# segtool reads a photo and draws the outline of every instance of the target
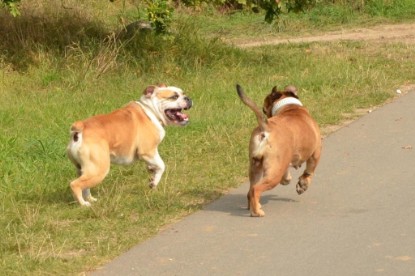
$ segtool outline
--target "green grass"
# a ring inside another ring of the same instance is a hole
[[[219,38],[228,41],[232,41],[236,43],[240,41],[265,39],[272,37],[292,37],[322,33],[322,32],[343,29],[349,29],[354,27],[371,26],[378,24],[391,24],[412,21],[415,17],[415,2],[411,0],[390,0],[386,1],[382,0],[365,1],[357,0],[338,0],[334,1],[318,1],[317,5],[312,9],[306,12],[292,13],[283,12],[279,19],[270,24],[264,22],[264,13],[235,12],[222,15],[215,13],[205,13],[194,15],[190,15],[193,21],[197,22],[201,30],[206,36]],[[365,3],[364,7],[361,3]]]
[[[241,103],[236,94],[235,83],[241,84],[249,95],[259,103],[274,85],[281,87],[292,83],[299,88],[301,98],[322,127],[340,122],[344,115],[356,109],[377,105],[392,97],[396,88],[402,84],[414,83],[413,66],[414,47],[403,44],[373,45],[363,42],[341,42],[270,46],[244,50],[233,48],[216,41],[203,39],[204,30],[194,34],[200,23],[183,19],[176,24],[176,35],[166,38],[146,36],[124,43],[103,42],[108,27],[84,35],[85,27],[97,21],[89,19],[85,22],[65,22],[77,30],[68,35],[75,43],[62,47],[64,42],[54,41],[44,26],[30,29],[23,42],[11,39],[0,42],[0,126],[0,270],[4,275],[75,274],[93,269],[160,231],[163,227],[197,210],[229,189],[245,181],[247,174],[247,146],[250,132],[256,123],[253,113]],[[65,151],[71,122],[96,114],[108,112],[138,98],[146,86],[159,82],[182,87],[194,101],[194,107],[189,112],[192,124],[184,128],[168,127],[166,137],[160,147],[160,153],[168,167],[157,190],[153,191],[147,187],[148,175],[142,162],[126,167],[112,166],[110,173],[103,183],[91,192],[100,200],[90,208],[81,208],[73,200],[68,183],[75,178],[75,169],[66,157]],[[21,24],[22,18],[9,21],[20,29],[10,29],[10,36],[26,30]],[[8,53],[4,51],[3,45],[21,47]],[[111,19],[102,20],[111,27]],[[51,24],[51,28],[59,28],[59,24]],[[40,20],[51,23],[46,17]],[[75,10],[66,10],[69,14]]]

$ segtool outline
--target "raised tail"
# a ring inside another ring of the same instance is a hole
[[[238,83],[236,86],[236,87],[238,95],[244,104],[248,106],[255,114],[257,118],[258,124],[262,131],[265,131],[267,128],[267,118],[263,116],[263,115],[258,107],[255,102],[250,99],[250,98],[246,96],[242,88]]]

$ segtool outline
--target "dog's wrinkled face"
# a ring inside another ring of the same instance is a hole
[[[172,86],[159,85],[159,86],[148,86],[144,92],[144,96],[146,99],[146,101],[150,101],[154,112],[157,112],[159,117],[164,119],[166,124],[184,126],[189,122],[189,116],[183,113],[183,110],[189,110],[192,106],[192,100],[188,97],[185,94],[180,88]]]
[[[268,118],[272,117],[272,110],[275,103],[285,98],[289,97],[293,97],[297,99],[298,99],[297,91],[295,87],[291,85],[290,86],[286,86],[283,91],[278,91],[276,86],[274,87],[273,88],[271,93],[265,98],[263,106],[263,112]]]

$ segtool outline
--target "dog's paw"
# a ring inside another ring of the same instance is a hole
[[[251,217],[263,217],[265,216],[265,212],[261,209],[258,209],[260,210],[256,210],[258,211],[256,212],[251,211]]]
[[[85,207],[91,207],[91,203],[87,201],[84,202],[80,204],[82,205],[80,206]]]
[[[152,189],[156,189],[157,187],[157,186],[154,182],[150,182],[149,185],[150,188]]]
[[[90,195],[86,197],[86,199],[89,203],[92,202],[97,202],[97,198],[94,197]]]
[[[299,195],[303,194],[308,188],[308,182],[305,180],[301,178],[300,178],[296,186],[296,190]]]

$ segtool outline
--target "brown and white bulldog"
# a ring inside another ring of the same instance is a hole
[[[305,192],[310,184],[313,175],[320,158],[321,148],[321,137],[319,128],[316,122],[312,118],[307,110],[298,99],[296,88],[292,86],[288,86],[282,91],[278,91],[276,87],[273,88],[271,93],[265,98],[264,102],[263,111],[266,116],[265,119],[256,104],[249,98],[244,93],[241,86],[237,85],[237,91],[242,102],[252,109],[256,115],[259,126],[253,130],[250,141],[249,150],[250,166],[249,171],[250,189],[247,195],[249,208],[252,216],[264,216],[265,214],[259,202],[260,198],[262,192],[272,189],[279,183],[285,185],[289,184],[292,178],[289,171],[289,167],[299,168],[306,161],[306,167],[299,179],[296,188],[298,194]]]
[[[152,176],[150,183],[150,188],[155,188],[158,184],[165,169],[165,165],[158,152],[158,146],[165,136],[164,126],[171,125],[185,126],[189,121],[189,117],[181,111],[191,108],[192,102],[179,87],[161,85],[157,86],[152,85],[146,88],[140,100],[130,103],[123,107],[108,114],[94,116],[85,120],[75,122],[71,127],[70,132],[71,138],[67,150],[69,159],[75,164],[79,177],[71,182],[70,186],[75,198],[81,205],[90,206],[90,202],[97,201],[90,193],[90,189],[100,183],[108,174],[110,167],[110,163],[129,164],[139,158],[145,161]]]

